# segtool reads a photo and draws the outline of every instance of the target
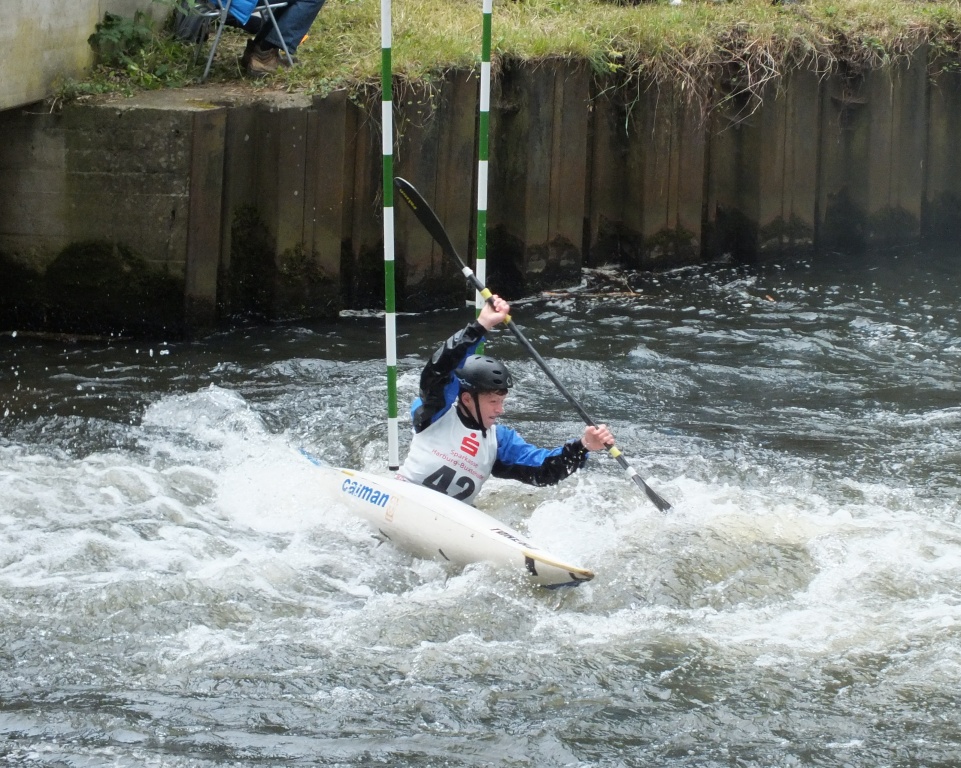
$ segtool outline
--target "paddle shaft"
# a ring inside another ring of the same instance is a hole
[[[588,426],[597,427],[596,423],[579,402],[556,376],[545,361],[508,315],[505,319],[505,324],[561,393],[575,409]],[[616,460],[632,480],[662,512],[670,509],[671,505],[649,487],[614,444],[604,446],[608,453]],[[491,292],[479,281],[469,267],[463,266],[462,270],[469,281],[490,305],[493,301]]]
[[[444,251],[460,264],[462,272],[468,281],[490,305],[494,302],[492,293],[477,277],[464,261],[454,247],[446,231],[433,211],[413,185],[399,177],[395,177],[395,183],[401,196],[408,204],[418,219]],[[597,427],[596,423],[576,399],[556,376],[545,361],[508,315],[504,320],[505,324],[561,393],[574,408],[588,426]],[[645,494],[660,511],[668,511],[672,506],[648,486],[615,445],[609,445],[605,447],[611,456],[615,458],[631,479]]]

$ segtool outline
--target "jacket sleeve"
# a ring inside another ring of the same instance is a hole
[[[502,425],[497,425],[498,451],[497,458],[492,470],[492,475],[500,478],[516,480],[530,485],[541,486],[552,485],[569,476],[586,464],[588,452],[579,438],[554,449],[538,448],[524,441],[514,430]]]
[[[456,400],[458,388],[453,373],[483,340],[486,330],[479,322],[473,321],[463,329],[452,335],[435,351],[423,370],[421,375],[419,396],[410,407],[414,432],[421,432],[448,409],[451,404]]]

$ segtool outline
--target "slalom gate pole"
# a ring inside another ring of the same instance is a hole
[[[383,226],[385,281],[385,318],[388,426],[388,469],[395,470],[400,467],[399,456],[397,389],[396,313],[395,302],[395,269],[394,248],[395,244],[393,200],[394,191],[393,174],[392,66],[391,52],[392,36],[392,17],[391,0],[381,0],[381,41],[382,49],[381,72],[382,94],[382,143],[383,165],[382,189],[383,199]]]
[[[486,284],[487,220],[488,171],[489,149],[489,124],[491,73],[492,0],[483,0],[483,20],[478,133],[478,167],[476,248],[476,257],[475,272],[481,284]],[[478,291],[475,298],[476,312],[479,313],[486,300]]]

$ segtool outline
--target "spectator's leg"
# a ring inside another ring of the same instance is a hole
[[[289,52],[293,55],[304,37],[305,37],[324,4],[325,0],[292,0],[288,6],[274,11],[278,23],[278,27]],[[272,25],[267,22],[258,36],[261,43],[277,48],[283,48],[281,41]]]

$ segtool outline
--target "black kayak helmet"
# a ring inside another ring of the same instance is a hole
[[[500,362],[488,356],[475,354],[468,357],[462,366],[454,371],[462,390],[473,394],[485,392],[507,392],[513,385],[513,380],[507,368]]]

